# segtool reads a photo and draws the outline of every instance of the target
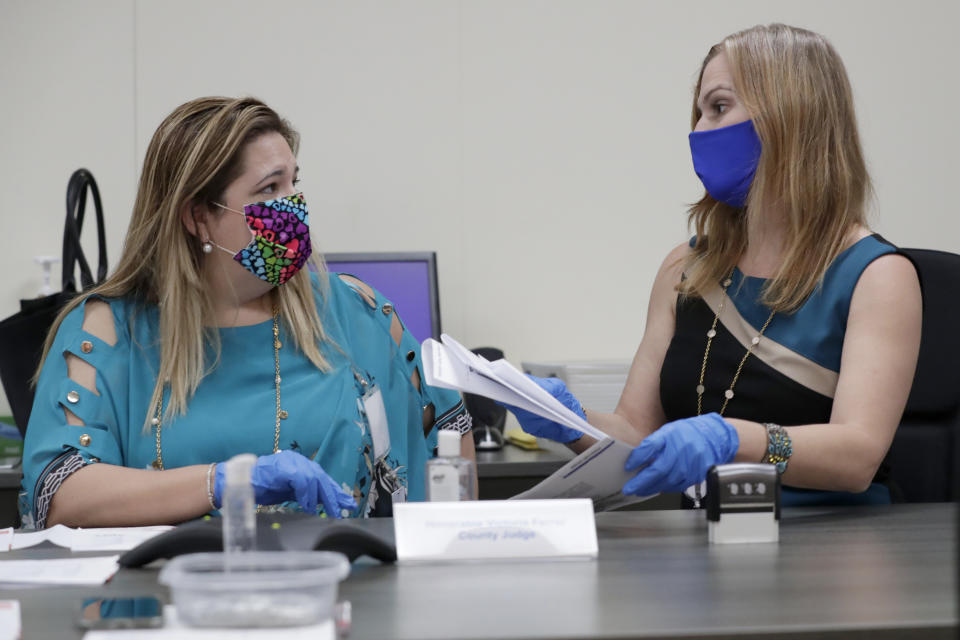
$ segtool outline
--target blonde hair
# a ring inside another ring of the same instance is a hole
[[[253,98],[204,97],[180,105],[159,125],[147,149],[138,190],[122,254],[115,271],[101,284],[72,300],[59,315],[47,336],[40,365],[41,369],[63,318],[92,295],[108,298],[127,297],[137,302],[156,305],[159,311],[160,367],[149,407],[154,408],[161,399],[165,383],[171,390],[164,414],[185,414],[189,400],[208,371],[216,365],[220,352],[219,334],[213,323],[213,309],[201,275],[203,255],[200,241],[186,229],[180,213],[187,207],[202,205],[214,210],[228,185],[242,173],[242,153],[246,146],[264,133],[279,132],[296,154],[300,137],[291,125],[265,104]],[[272,292],[286,328],[297,346],[320,371],[330,368],[320,349],[327,338],[316,308],[315,293],[324,298],[326,290],[314,286],[305,268]],[[325,283],[323,262],[315,250],[310,260],[320,274],[319,283]],[[207,363],[205,353],[207,344],[213,347],[214,360]],[[152,408],[145,417],[145,429],[151,417]]]
[[[758,206],[762,202],[776,202],[786,215],[787,226],[782,261],[764,289],[763,302],[774,311],[787,312],[797,309],[819,284],[828,266],[844,247],[851,229],[865,223],[865,207],[871,188],[858,134],[851,87],[842,61],[826,38],[807,30],[774,23],[737,32],[711,48],[700,69],[693,100],[692,129],[701,116],[697,105],[704,69],[715,56],[725,52],[738,97],[750,116],[763,147],[745,209],[738,209],[718,201],[707,194],[688,210],[688,223],[695,228],[697,240],[683,267],[687,277],[679,287],[682,293],[696,295],[709,289],[728,276],[747,247],[747,231],[751,217],[766,215]]]

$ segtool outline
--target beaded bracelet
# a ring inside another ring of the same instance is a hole
[[[764,426],[767,430],[768,444],[767,451],[761,460],[762,463],[770,463],[775,465],[779,474],[783,474],[786,470],[790,458],[793,452],[792,445],[792,440],[786,430],[782,426],[771,423],[765,423]]]
[[[216,466],[215,461],[208,466],[206,477],[206,488],[208,501],[212,510],[216,510],[215,499],[212,482],[214,470]]]

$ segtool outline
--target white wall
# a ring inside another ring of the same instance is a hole
[[[3,232],[0,247],[0,319],[18,311],[20,298],[35,296],[42,283],[40,267],[33,262],[34,255],[61,256],[66,184],[73,169],[87,166],[98,180],[108,221],[108,245],[113,257],[118,256],[135,191],[138,158],[134,144],[135,121],[134,12],[130,0],[99,0],[94,3],[0,0],[0,215]],[[85,221],[84,241],[89,259],[96,260],[95,226]],[[9,408],[0,388],[0,415],[9,414]],[[59,289],[60,273],[58,264],[53,283]]]
[[[300,162],[317,238],[324,251],[433,249],[439,254],[444,329],[469,345],[500,345],[512,360],[631,356],[641,336],[650,284],[664,253],[686,238],[683,206],[700,195],[686,143],[692,83],[707,47],[732,31],[758,23],[781,21],[817,30],[831,39],[846,62],[856,93],[863,138],[879,198],[873,226],[898,245],[960,250],[960,221],[947,194],[957,172],[955,36],[960,4],[952,0],[836,0],[661,3],[605,0],[356,2],[99,0],[91,2],[0,0],[0,119],[4,152],[0,156],[0,190],[5,233],[0,258],[0,318],[16,311],[18,298],[34,294],[41,281],[31,256],[59,252],[65,184],[71,170],[82,165],[94,171],[103,192],[111,257],[115,261],[121,246],[144,149],[157,123],[181,101],[207,94],[256,94],[292,120],[304,136]]]

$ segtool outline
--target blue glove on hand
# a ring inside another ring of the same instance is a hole
[[[709,468],[714,465],[731,462],[739,448],[739,438],[736,429],[715,412],[668,423],[645,438],[630,454],[624,467],[628,471],[643,467],[622,489],[622,493],[644,496],[662,492],[678,492],[703,481]]]
[[[545,438],[563,443],[573,442],[583,436],[580,431],[566,427],[548,419],[519,408],[508,405],[502,405],[511,411],[516,417],[524,431],[532,435]],[[527,376],[541,387],[547,391],[569,409],[585,420],[586,418],[580,403],[567,388],[564,382],[557,378],[541,378],[527,374]]]
[[[357,506],[353,497],[344,492],[319,464],[297,452],[286,450],[270,455],[259,456],[251,471],[251,478],[255,499],[258,504],[270,505],[294,499],[306,513],[315,514],[318,503],[322,504],[327,517],[340,518],[341,509],[354,510]],[[225,481],[226,463],[218,463],[215,468],[214,497],[215,504],[221,505]]]

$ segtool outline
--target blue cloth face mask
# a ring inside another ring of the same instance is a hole
[[[689,141],[695,171],[709,194],[715,199],[737,208],[744,207],[757,168],[762,146],[751,119],[734,125],[711,130],[689,133]]]

